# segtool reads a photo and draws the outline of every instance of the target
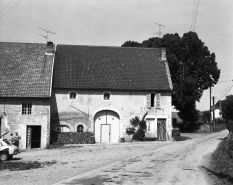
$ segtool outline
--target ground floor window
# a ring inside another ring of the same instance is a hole
[[[77,130],[77,132],[82,133],[84,128],[82,125],[78,125]]]

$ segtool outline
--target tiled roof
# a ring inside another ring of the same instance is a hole
[[[51,82],[53,63],[53,56],[45,56],[46,44],[28,43],[14,43],[0,42],[0,97],[50,97],[51,86]]]
[[[67,88],[90,89],[126,90],[171,90],[168,80],[165,64],[165,62],[160,60],[160,49],[138,48],[109,47],[103,46],[89,46],[67,45],[57,45],[56,52],[54,70],[54,80],[53,87],[58,88]]]

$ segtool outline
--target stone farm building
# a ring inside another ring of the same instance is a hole
[[[9,139],[11,132],[15,132],[17,131],[22,138],[19,143],[19,148],[48,148],[50,141],[50,102],[52,87],[52,75],[54,54],[50,51],[53,46],[46,46],[46,44],[13,43],[0,43],[0,98],[0,134]]]
[[[0,59],[1,65],[0,70],[4,72],[0,75],[0,106],[1,134],[7,131],[11,131],[3,137],[9,137],[10,132],[18,131],[22,138],[20,141],[20,148],[28,148],[32,147],[45,148],[50,144],[50,133],[55,132],[83,132],[87,131],[94,132],[95,142],[107,142],[116,143],[121,138],[125,137],[126,129],[129,125],[130,119],[136,116],[141,118],[146,114],[147,128],[146,136],[160,138],[160,140],[165,140],[171,137],[172,124],[171,109],[171,93],[172,85],[168,65],[166,58],[165,49],[131,48],[96,46],[62,45],[58,45],[32,44],[10,43],[0,43],[0,52],[4,57]],[[54,56],[51,47],[55,51]],[[38,143],[32,145],[33,141]]]

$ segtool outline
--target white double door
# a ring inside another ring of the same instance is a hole
[[[117,143],[120,135],[119,130],[120,132],[120,128],[119,120],[120,122],[119,116],[117,113],[109,110],[99,111],[95,116],[95,138],[96,142],[107,143]]]

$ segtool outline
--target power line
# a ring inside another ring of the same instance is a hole
[[[231,86],[231,84],[226,88],[224,88],[226,89],[217,96],[218,97],[222,95],[222,94],[226,92],[229,87]]]
[[[5,6],[1,11],[0,9],[0,12],[4,10],[7,6],[11,4],[14,0],[13,0]]]
[[[194,31],[195,29],[196,24],[197,20],[198,12],[199,10],[200,0],[195,0],[194,2],[194,6],[192,19],[191,26],[191,31]]]
[[[218,99],[220,99],[226,95],[227,95],[228,92],[232,89],[233,85],[232,85],[230,89],[222,96]]]
[[[0,19],[2,17],[13,8],[18,4],[19,4],[19,2],[23,1],[21,0],[19,1],[6,12],[2,15],[1,14]]]

